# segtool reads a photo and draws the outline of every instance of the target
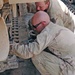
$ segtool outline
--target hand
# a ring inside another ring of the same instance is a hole
[[[10,44],[10,49],[9,53],[10,55],[14,55],[15,49],[15,47],[19,44],[14,42],[13,44]]]
[[[10,48],[9,53],[11,55],[13,55],[13,50],[14,52],[13,48],[14,50],[14,45],[12,44],[10,44]]]

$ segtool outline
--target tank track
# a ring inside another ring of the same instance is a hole
[[[70,4],[69,2],[62,0],[66,5],[71,12],[75,15],[75,5],[74,4]]]

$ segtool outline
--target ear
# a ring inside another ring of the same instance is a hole
[[[49,5],[51,3],[49,1],[45,4]]]
[[[42,21],[43,28],[44,27],[46,26],[46,21]]]

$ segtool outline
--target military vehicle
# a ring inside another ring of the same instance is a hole
[[[15,56],[16,55],[12,55],[9,53],[8,55],[9,49],[9,44],[12,44],[12,42],[20,43],[21,41],[26,40],[28,35],[28,31],[25,20],[25,16],[27,15],[27,9],[26,9],[27,7],[25,3],[35,2],[40,1],[45,1],[43,0],[0,0],[0,61],[7,60],[4,62],[0,62],[0,75],[12,75],[14,73],[16,74],[15,75],[17,75],[16,73],[18,73],[18,75],[33,75],[37,74],[40,75],[40,74],[36,69],[31,62],[30,58],[29,60],[24,60]],[[18,72],[15,73],[14,71],[13,70],[14,69],[18,68],[16,69],[18,69]],[[11,70],[14,72],[12,74],[7,74],[10,72],[11,72]],[[10,69],[9,71],[7,70]]]
[[[75,0],[62,0],[67,6],[72,13],[75,14]]]
[[[75,2],[75,0],[64,0],[72,4],[74,4]]]

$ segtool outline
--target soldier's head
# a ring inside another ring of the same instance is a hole
[[[32,18],[31,22],[34,29],[35,30],[39,33],[48,25],[50,21],[50,17],[49,16],[46,12],[42,11],[37,11],[39,12],[36,12]]]
[[[37,2],[35,3],[36,7],[36,10],[43,10],[41,11],[47,10],[50,4],[50,1],[49,0],[45,0],[47,1]]]

